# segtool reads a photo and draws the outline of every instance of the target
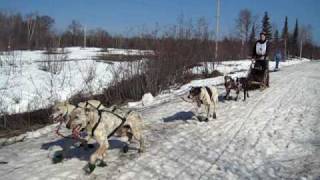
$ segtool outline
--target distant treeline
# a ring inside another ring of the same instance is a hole
[[[165,43],[172,40],[181,43],[187,43],[183,46],[194,45],[195,40],[205,41],[206,46],[205,50],[212,51],[206,54],[213,54],[215,47],[215,37],[214,32],[210,31],[207,22],[203,17],[194,22],[191,20],[186,20],[182,17],[178,17],[177,24],[166,28],[154,28],[154,30],[146,31],[138,33],[139,35],[128,37],[117,35],[110,35],[107,30],[99,28],[85,30],[84,26],[78,22],[73,20],[67,28],[62,32],[55,29],[55,21],[52,17],[45,15],[40,15],[36,13],[32,13],[25,15],[18,13],[11,13],[0,11],[0,50],[6,50],[27,49],[31,50],[40,49],[52,49],[60,47],[77,46],[84,46],[85,42],[87,47],[117,48],[150,49],[157,51],[156,47],[159,47],[159,43]],[[240,11],[235,23],[234,33],[219,39],[218,43],[219,47],[218,54],[218,60],[248,58],[251,54],[251,48],[256,38],[260,31],[266,31],[272,43],[273,50],[280,49],[286,56],[299,56],[301,47],[303,57],[318,59],[320,58],[320,47],[315,45],[312,38],[312,29],[310,25],[306,26],[299,26],[297,19],[292,33],[288,29],[288,18],[284,17],[284,24],[281,33],[276,28],[272,26],[267,12],[266,11],[263,18],[260,22],[257,17],[252,15],[251,10],[245,9]],[[86,35],[86,41],[83,40]]]

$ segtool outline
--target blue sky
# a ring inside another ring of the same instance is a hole
[[[56,29],[63,30],[74,19],[90,28],[101,27],[114,34],[130,34],[133,28],[136,32],[146,27],[152,29],[157,22],[161,26],[175,24],[179,15],[183,14],[186,19],[191,19],[195,20],[201,17],[205,17],[209,22],[212,29],[214,29],[216,0],[0,0],[0,9],[8,11],[20,12],[24,14],[32,12],[37,12],[42,15],[48,15],[54,18],[56,22]],[[294,27],[295,18],[299,18],[299,24],[312,25],[313,35],[317,44],[320,44],[320,0],[226,0],[221,0],[221,32],[225,35],[234,33],[235,20],[240,10],[246,8],[250,10],[259,17],[259,24],[265,11],[269,13],[272,23],[276,25],[281,32],[285,16],[288,16],[290,30]]]

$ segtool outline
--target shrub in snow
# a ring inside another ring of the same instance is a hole
[[[154,98],[151,93],[147,93],[143,95],[142,100],[142,105],[145,106],[149,105],[153,102]]]
[[[63,69],[65,63],[63,62],[67,60],[67,55],[53,54],[48,54],[44,56],[44,60],[39,65],[39,69],[41,70],[55,74],[59,74]]]

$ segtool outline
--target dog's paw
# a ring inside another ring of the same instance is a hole
[[[52,163],[55,164],[62,162],[64,159],[63,153],[61,151],[57,151],[56,153],[55,151],[53,158],[52,159]]]
[[[203,121],[207,122],[208,120],[208,118],[204,116],[197,116],[198,121],[203,122]]]
[[[127,153],[129,149],[129,147],[130,146],[126,145],[122,148],[123,153]]]
[[[92,173],[94,170],[96,166],[96,165],[89,163],[84,167],[84,170],[87,175]]]
[[[107,163],[106,162],[102,160],[98,160],[97,166],[99,167],[103,167],[107,166]]]
[[[217,116],[215,112],[212,117],[212,118],[217,119]]]

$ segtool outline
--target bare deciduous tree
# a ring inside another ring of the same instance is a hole
[[[240,11],[237,19],[236,20],[236,27],[237,31],[242,43],[242,54],[243,56],[245,52],[246,54],[246,50],[249,38],[249,32],[253,22],[252,15],[251,11],[247,9],[244,9]]]
[[[27,33],[28,37],[27,38],[28,44],[28,48],[31,49],[31,41],[32,41],[35,30],[36,24],[36,14],[34,13],[32,13],[26,16],[27,28]]]
[[[244,9],[240,11],[237,19],[236,20],[236,25],[239,35],[244,42],[247,42],[248,40],[250,28],[252,24],[252,18],[251,11],[247,9]]]

